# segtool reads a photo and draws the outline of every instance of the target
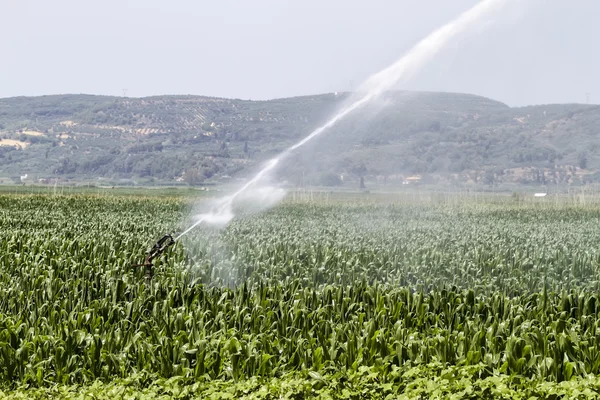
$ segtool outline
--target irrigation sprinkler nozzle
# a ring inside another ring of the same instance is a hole
[[[153,274],[152,267],[153,269],[153,259],[163,254],[169,246],[173,245],[175,242],[171,234],[166,234],[154,244],[154,246],[146,253],[146,257],[143,263],[139,264],[133,264],[132,267],[145,267],[145,274],[147,281],[151,281]]]

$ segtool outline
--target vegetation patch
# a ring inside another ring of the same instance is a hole
[[[600,367],[599,319],[600,255],[595,245],[600,212],[596,205],[579,206],[557,203],[526,204],[509,200],[483,203],[395,204],[345,201],[321,203],[291,201],[260,215],[245,215],[242,209],[226,230],[199,228],[174,246],[155,264],[155,277],[148,283],[142,270],[131,267],[155,239],[176,228],[190,211],[189,198],[56,195],[0,195],[0,383],[4,396],[14,398],[143,396],[147,398],[388,398],[593,398],[598,395]]]

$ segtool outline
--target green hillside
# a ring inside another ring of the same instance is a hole
[[[131,98],[84,95],[62,95],[0,99],[0,176],[6,181],[18,181],[26,174],[29,181],[78,180],[102,179],[106,182],[173,183],[208,184],[245,176],[264,161],[310,133],[350,99],[351,94],[341,93],[259,101],[188,96],[167,96]],[[600,106],[572,104],[512,108],[494,100],[466,94],[389,92],[369,106],[352,115],[286,160],[279,172],[281,178],[296,184],[354,185],[361,176],[368,182],[400,182],[412,175],[417,178],[466,184],[487,185],[503,182],[530,183],[581,183],[600,179]]]

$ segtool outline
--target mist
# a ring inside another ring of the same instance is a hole
[[[386,91],[391,89],[400,82],[407,81],[436,56],[448,43],[475,28],[480,32],[484,28],[490,28],[492,16],[513,1],[511,0],[484,0],[463,13],[459,17],[437,29],[420,41],[407,53],[387,68],[370,76],[333,116],[301,140],[289,147],[276,157],[270,160],[250,179],[239,189],[232,194],[216,200],[210,212],[197,214],[194,223],[175,239],[181,238],[197,226],[201,224],[224,226],[234,217],[233,206],[234,202],[239,199],[244,201],[246,205],[253,204],[249,209],[264,210],[277,204],[284,196],[284,191],[264,186],[265,179],[272,180],[275,169],[283,161],[287,160],[293,153],[324,133],[348,116],[370,103]]]

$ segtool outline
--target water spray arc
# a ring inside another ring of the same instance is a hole
[[[291,153],[333,126],[348,115],[366,104],[401,81],[409,78],[438,53],[449,41],[478,21],[498,10],[510,0],[484,0],[462,14],[456,19],[433,32],[414,46],[408,53],[390,66],[368,78],[358,89],[358,99],[343,108],[323,125],[319,127],[303,139],[287,149],[281,154],[267,162],[266,166],[261,170],[248,182],[232,195],[224,198],[216,212],[223,212],[228,209],[236,198],[247,190],[275,168],[277,164]],[[175,240],[179,239],[205,220],[201,218],[178,236]]]
[[[407,53],[393,64],[368,78],[358,89],[353,101],[344,107],[326,122],[300,141],[288,148],[279,155],[267,162],[265,166],[250,180],[234,193],[221,199],[212,213],[205,214],[173,240],[176,241],[204,222],[219,217],[227,223],[233,216],[231,209],[234,200],[258,182],[269,173],[274,170],[277,165],[294,151],[321,134],[351,113],[365,105],[385,91],[392,89],[395,85],[408,79],[435,56],[446,44],[481,20],[491,16],[512,0],[482,0],[476,5],[462,14],[457,18],[433,32],[419,42]]]

